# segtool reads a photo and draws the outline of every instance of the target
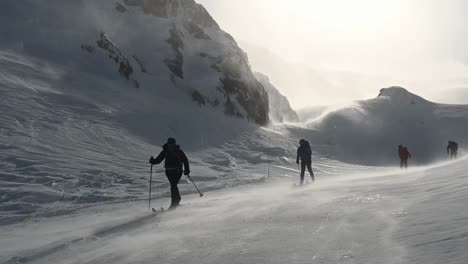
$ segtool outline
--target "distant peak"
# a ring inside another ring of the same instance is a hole
[[[379,93],[378,97],[384,97],[382,96],[388,97],[393,100],[401,102],[405,102],[407,101],[413,104],[417,102],[428,102],[428,101],[421,97],[408,91],[408,90],[402,87],[396,86],[391,86],[393,87],[386,88],[382,88]]]
[[[414,95],[404,88],[403,87],[395,86],[391,86],[393,87],[383,88],[381,89],[379,95],[380,96],[388,96],[403,95],[407,95],[409,96]]]

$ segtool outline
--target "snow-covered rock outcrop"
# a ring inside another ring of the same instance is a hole
[[[284,122],[298,122],[299,119],[297,114],[291,107],[288,99],[283,95],[279,91],[276,87],[272,84],[267,76],[261,73],[255,73],[256,77],[263,86],[267,92],[269,97],[269,116],[271,120],[279,123]]]
[[[315,137],[318,148],[344,161],[363,164],[394,165],[397,158],[397,145],[402,144],[407,146],[412,154],[412,163],[426,163],[446,157],[445,148],[449,139],[460,143],[461,148],[468,140],[468,105],[449,105],[433,103],[400,87],[382,88],[377,98],[368,100],[358,101],[353,105],[336,110],[329,113],[319,120],[308,125],[318,129],[320,137]]]
[[[91,75],[95,80],[86,85],[95,90],[103,89],[104,85],[118,86],[125,80],[129,87],[151,89],[163,97],[178,96],[177,91],[170,96],[162,94],[170,90],[178,90],[184,93],[194,101],[194,105],[216,108],[229,115],[241,117],[261,125],[268,124],[268,97],[265,91],[252,72],[246,55],[229,34],[223,31],[204,8],[192,0],[128,0],[116,1],[112,0],[94,1],[89,0],[67,1],[54,0],[44,3],[28,0],[19,2],[8,0],[3,2],[1,11],[2,37],[0,48],[41,59],[64,69],[65,76],[81,75],[82,80]],[[71,81],[70,78],[61,81],[62,88]],[[75,89],[80,95],[88,95],[86,91]]]

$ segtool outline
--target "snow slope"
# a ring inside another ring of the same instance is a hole
[[[462,148],[468,141],[468,105],[454,105],[440,104],[428,101],[400,87],[391,87],[382,89],[377,98],[368,100],[358,101],[351,105],[325,112],[323,116],[310,122],[307,126],[317,130],[310,136],[316,145],[320,145],[321,150],[342,161],[370,165],[395,165],[398,145],[402,144],[408,147],[412,155],[412,164],[425,164],[446,158],[446,148],[448,140],[456,140]]]
[[[197,105],[211,108],[227,114],[244,118],[261,125],[268,123],[268,96],[251,71],[246,54],[238,46],[234,39],[220,28],[204,8],[191,0],[158,1],[136,0],[115,1],[111,0],[98,1],[82,0],[68,2],[54,0],[43,3],[31,0],[21,2],[9,0],[2,3],[0,16],[2,39],[0,43],[0,49],[14,54],[27,55],[59,68],[51,87],[64,93],[89,97],[97,101],[96,94],[104,91],[118,93],[137,88],[148,97],[155,94],[167,100],[183,96],[194,100],[192,109]],[[106,102],[107,98],[98,98]]]
[[[168,136],[176,137],[191,158],[194,174],[198,167],[209,168],[194,176],[204,187],[213,189],[263,179],[264,175],[237,176],[237,169],[267,162],[266,132],[257,125],[268,122],[268,98],[264,89],[252,73],[245,54],[231,37],[220,28],[203,7],[190,0],[164,1],[67,1],[55,0],[44,3],[29,0],[19,1],[3,1],[0,11],[1,34],[0,47],[0,109],[4,114],[0,115],[0,224],[7,224],[38,216],[63,214],[100,202],[114,202],[141,199],[146,195],[150,155],[157,155]],[[168,184],[159,166],[155,171],[154,193],[156,198],[168,196]],[[286,153],[291,146],[278,147],[278,153]],[[182,186],[183,192],[193,191],[189,185]],[[253,144],[249,138],[257,138]]]
[[[466,263],[468,259],[465,247],[468,242],[467,213],[464,207],[467,196],[467,159],[404,171],[373,169],[366,172],[353,170],[353,166],[345,166],[350,174],[320,179],[316,184],[301,188],[293,188],[283,181],[260,186],[238,188],[210,193],[203,199],[192,197],[178,211],[161,214],[141,213],[146,209],[143,202],[108,206],[84,210],[77,214],[4,227],[0,228],[0,261],[4,263],[244,263],[422,263]]]

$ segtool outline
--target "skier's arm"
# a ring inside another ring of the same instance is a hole
[[[157,157],[152,164],[154,165],[155,164],[159,164],[165,159],[166,155],[166,151],[164,150],[163,149]]]
[[[189,175],[190,173],[190,169],[188,159],[185,153],[181,150],[180,153],[181,160],[184,165],[184,173],[185,175]]]
[[[296,163],[299,164],[300,149],[301,148],[298,148],[297,153]]]

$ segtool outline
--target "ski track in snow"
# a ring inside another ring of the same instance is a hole
[[[465,160],[403,171],[390,170],[384,173],[373,171],[346,176],[322,178],[317,182],[301,188],[291,188],[287,181],[270,182],[261,186],[241,187],[211,192],[202,199],[192,196],[183,198],[185,205],[176,211],[159,214],[144,213],[146,205],[142,202],[126,204],[105,205],[91,209],[85,209],[73,215],[47,219],[38,223],[30,222],[7,226],[1,229],[1,263],[466,263],[468,256],[463,249],[468,241],[467,228],[468,213],[463,208],[463,202],[467,195],[468,186]]]

